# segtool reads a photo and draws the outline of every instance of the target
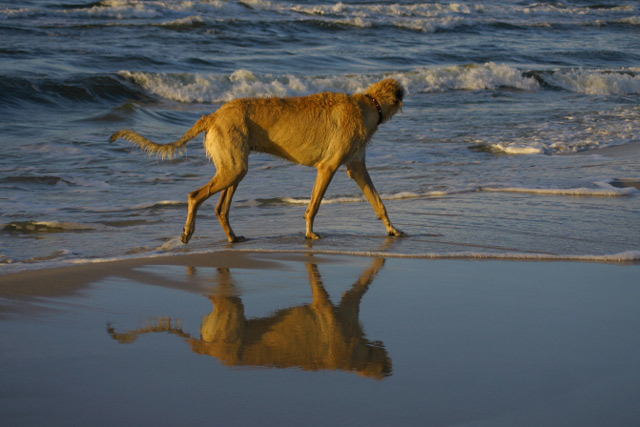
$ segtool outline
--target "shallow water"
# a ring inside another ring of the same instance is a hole
[[[11,276],[0,277],[0,417],[13,425],[123,424],[198,425],[214,422],[225,425],[458,425],[635,425],[640,417],[638,405],[640,344],[634,337],[640,314],[636,267],[571,263],[417,260],[335,256],[235,254],[231,257],[210,256],[194,258],[135,261],[139,264],[87,265],[39,274],[43,278],[11,287]]]
[[[194,241],[185,247],[177,242],[186,215],[186,193],[204,185],[216,171],[198,142],[192,142],[187,157],[163,162],[136,151],[124,142],[108,144],[109,135],[122,128],[133,128],[154,140],[171,142],[183,134],[201,114],[212,112],[224,102],[239,96],[296,96],[325,90],[355,92],[384,77],[397,78],[408,89],[403,111],[379,129],[368,151],[368,167],[394,223],[411,236],[388,244],[383,228],[354,184],[341,172],[332,183],[314,227],[326,239],[311,243],[305,242],[303,213],[315,178],[314,171],[263,155],[252,156],[250,173],[240,185],[231,213],[235,231],[251,239],[236,249],[283,250],[390,251],[396,254],[546,254],[635,259],[640,248],[638,145],[640,77],[640,10],[634,1],[412,3],[408,2],[124,1],[96,2],[0,2],[0,77],[0,203],[0,268],[9,271],[74,260],[118,257],[169,251],[218,250],[227,245],[213,212],[213,201],[201,209]],[[607,155],[622,146],[626,154]]]

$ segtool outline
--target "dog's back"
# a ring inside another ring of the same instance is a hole
[[[320,93],[302,97],[272,98],[247,98],[231,101],[220,108],[215,114],[215,120],[210,129],[211,137],[218,139],[229,134],[229,129],[234,129],[244,134],[250,150],[275,155],[297,163],[309,166],[315,166],[321,161],[327,161],[329,157],[343,156],[364,147],[369,136],[364,124],[362,111],[356,100],[346,94],[334,93]],[[214,150],[220,141],[204,143],[208,150]]]

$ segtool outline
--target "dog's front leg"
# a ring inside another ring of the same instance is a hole
[[[337,169],[337,167],[318,166],[318,171],[317,178],[315,182],[310,203],[305,213],[306,225],[306,239],[317,239],[321,237],[313,231],[313,223],[323,197],[329,184]]]
[[[386,209],[378,193],[375,188],[366,168],[364,160],[358,160],[347,165],[347,171],[350,177],[355,180],[358,185],[375,210],[377,217],[382,220],[386,228],[388,235],[393,236],[402,236],[406,234],[400,230],[396,229],[391,223],[388,217]]]

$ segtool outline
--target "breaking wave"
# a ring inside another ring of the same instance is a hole
[[[638,141],[638,132],[640,121],[640,106],[630,106],[595,112],[581,113],[566,115],[557,119],[539,123],[532,123],[529,128],[525,129],[511,138],[501,137],[478,137],[470,148],[477,151],[484,151],[499,154],[517,155],[554,154],[574,153],[606,149],[613,146],[626,146],[630,153],[637,152],[640,148]]]
[[[471,64],[446,67],[429,67],[389,73],[303,76],[290,74],[261,74],[245,69],[239,69],[230,74],[209,74],[185,72],[177,73],[122,70],[115,75],[86,74],[64,79],[29,77],[6,77],[0,84],[0,100],[6,107],[32,103],[58,107],[61,101],[93,103],[97,100],[112,102],[146,101],[151,97],[186,103],[205,103],[226,102],[239,97],[298,96],[324,91],[353,93],[364,91],[369,85],[383,78],[391,77],[401,82],[409,94],[510,89],[523,91],[560,90],[587,95],[610,96],[631,96],[640,94],[640,68],[626,68],[614,70],[563,69],[539,71],[522,70],[510,65],[490,62],[483,64]]]
[[[354,93],[365,90],[372,83],[382,78],[391,77],[401,82],[409,93],[432,93],[463,90],[494,90],[506,88],[527,91],[538,91],[546,88],[559,89],[586,95],[640,95],[640,70],[635,68],[615,70],[573,70],[537,71],[521,70],[509,65],[490,62],[483,64],[474,64],[446,67],[432,67],[403,72],[333,76],[308,76],[260,74],[244,69],[227,74],[175,73],[158,73],[138,71],[119,71],[118,76],[139,86],[154,96],[186,103],[225,102],[238,97],[295,96],[325,91]]]

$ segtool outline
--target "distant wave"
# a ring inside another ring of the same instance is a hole
[[[202,27],[207,25],[205,20],[201,16],[195,15],[177,19],[166,22],[161,23],[160,26],[177,30],[196,28]]]
[[[63,184],[73,185],[74,182],[64,178],[52,175],[12,175],[0,179],[0,182],[16,184],[24,184],[47,185],[53,186]]]
[[[112,102],[123,100],[144,100],[148,96],[139,88],[130,84],[114,75],[80,74],[74,77],[62,79],[58,79],[51,77],[12,77],[4,76],[0,81],[0,109],[4,106],[18,106],[29,102],[56,107],[60,106],[60,101],[66,100],[74,103],[81,102],[91,103],[101,100]]]
[[[232,23],[245,21],[246,25],[255,25],[268,16],[269,21],[288,25],[300,23],[307,25],[319,24],[329,28],[340,26],[360,28],[366,28],[391,26],[408,30],[433,33],[443,31],[473,31],[485,27],[498,26],[504,28],[547,28],[572,26],[639,25],[637,7],[629,5],[620,6],[603,4],[585,5],[566,4],[561,2],[542,2],[523,4],[508,2],[448,2],[439,3],[423,2],[402,3],[372,2],[316,4],[310,3],[260,0],[230,1],[187,0],[163,1],[129,0],[105,0],[85,3],[64,3],[45,8],[19,6],[0,9],[0,17],[14,18],[45,14],[66,20],[73,19],[79,21],[118,20],[124,16],[133,19],[142,20],[141,25],[163,25],[172,30],[197,29],[203,26],[221,22]],[[216,17],[211,23],[201,20],[203,15]],[[112,25],[124,25],[116,21]]]

